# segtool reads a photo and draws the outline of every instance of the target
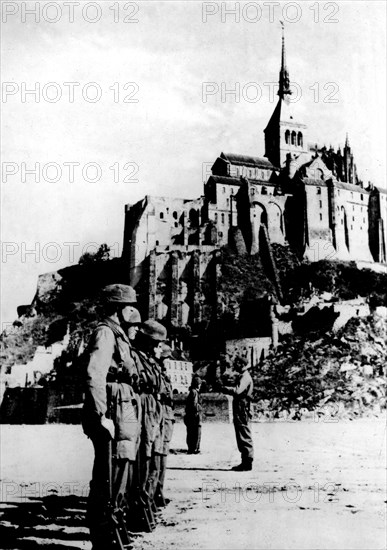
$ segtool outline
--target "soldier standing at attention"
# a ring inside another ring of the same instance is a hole
[[[187,431],[187,438],[186,438],[188,450],[188,454],[200,454],[201,430],[201,414],[202,406],[201,408],[200,390],[202,381],[200,377],[195,374],[192,379],[190,390],[186,402],[186,407],[184,421]]]
[[[140,383],[142,410],[142,428],[139,461],[140,465],[139,482],[141,497],[150,507],[152,505],[159,476],[159,462],[158,455],[162,446],[163,414],[161,402],[162,382],[161,369],[157,360],[160,356],[163,343],[167,337],[167,329],[155,320],[148,320],[142,324],[136,338],[137,351],[142,367]]]
[[[163,391],[161,394],[161,400],[164,418],[163,421],[162,446],[160,450],[160,458],[159,477],[155,497],[155,502],[156,506],[165,507],[168,501],[164,498],[164,486],[166,470],[167,460],[175,422],[173,407],[173,390],[171,380],[167,373],[165,365],[165,361],[171,357],[172,351],[169,345],[164,345],[159,361],[161,365],[163,387]]]
[[[126,332],[126,324],[135,310],[136,294],[132,287],[120,284],[112,284],[104,288],[102,292],[105,312],[105,317],[97,326],[90,339],[86,352],[86,386],[82,422],[84,431],[93,443],[95,454],[88,504],[87,518],[93,550],[108,550],[112,545],[109,530],[110,521],[108,513],[111,506],[121,506],[126,493],[130,462],[134,463],[141,425],[141,403],[131,387],[131,375],[135,371],[130,351],[130,345]]]
[[[252,470],[253,458],[253,444],[250,425],[251,416],[251,412],[250,408],[253,389],[253,382],[248,370],[249,369],[247,361],[243,358],[237,357],[234,363],[234,368],[238,374],[238,379],[236,387],[220,386],[220,391],[233,396],[233,419],[238,449],[241,454],[241,464],[232,468],[235,471],[247,471]]]

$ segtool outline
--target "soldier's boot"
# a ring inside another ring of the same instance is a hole
[[[155,496],[154,501],[157,507],[163,507],[167,506],[168,503],[164,496],[162,489],[160,485],[158,485],[158,488]]]
[[[242,460],[241,464],[230,469],[233,471],[251,471],[252,469],[253,459],[251,458],[247,458]]]

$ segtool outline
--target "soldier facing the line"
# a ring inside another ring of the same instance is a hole
[[[234,368],[238,374],[237,384],[233,387],[220,385],[220,391],[233,396],[233,419],[238,449],[241,454],[241,464],[232,468],[235,471],[248,471],[252,469],[254,455],[253,444],[250,425],[251,415],[251,400],[253,389],[253,382],[248,370],[249,368],[247,360],[241,357],[236,357],[234,364]]]

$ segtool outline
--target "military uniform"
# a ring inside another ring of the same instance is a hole
[[[108,316],[97,326],[90,339],[87,350],[86,379],[85,399],[82,420],[84,432],[90,437],[94,446],[95,456],[89,497],[87,518],[94,548],[109,548],[110,542],[106,526],[106,514],[109,503],[120,506],[125,498],[128,481],[139,443],[141,428],[141,400],[132,385],[132,379],[136,372],[136,366],[133,361],[129,340],[119,324]],[[133,289],[124,285],[110,285],[107,289],[110,294],[122,300],[117,302],[125,306],[133,302]],[[114,440],[106,427],[106,419],[114,424]],[[130,288],[130,303],[127,296],[121,296],[122,292]]]
[[[166,504],[163,491],[166,471],[167,458],[169,451],[171,441],[175,422],[173,407],[173,393],[172,384],[169,378],[164,371],[162,374],[163,386],[163,390],[161,393],[161,401],[163,413],[163,421],[162,444],[159,450],[160,459],[158,480],[155,495],[155,500],[157,505],[162,506]]]
[[[160,466],[160,455],[163,445],[164,417],[161,396],[163,392],[163,380],[160,366],[153,353],[154,349],[166,338],[166,329],[160,324],[152,320],[144,322],[140,329],[140,344],[146,345],[144,349],[137,349],[137,353],[141,366],[140,385],[142,409],[142,422],[141,441],[138,459],[138,487],[142,501],[150,507],[153,501],[159,478]]]
[[[196,454],[200,452],[201,434],[201,410],[202,410],[200,394],[200,384],[201,382],[199,377],[194,377],[192,383],[188,397],[187,397],[184,421],[187,429],[187,436],[186,440],[189,454]]]
[[[233,469],[242,471],[251,469],[254,456],[253,444],[250,425],[251,415],[250,407],[253,388],[253,381],[245,365],[240,375],[237,385],[233,387],[224,386],[222,391],[233,396],[233,419],[238,449],[241,454],[242,463]]]

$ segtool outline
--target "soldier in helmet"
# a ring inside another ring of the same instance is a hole
[[[248,370],[249,368],[247,360],[241,357],[237,357],[234,362],[234,368],[238,374],[238,379],[235,387],[227,386],[220,386],[220,391],[233,396],[233,419],[238,449],[241,454],[241,464],[232,468],[235,471],[247,471],[252,470],[253,459],[254,455],[253,448],[253,444],[250,425],[251,415],[250,407],[253,388],[253,382]]]
[[[120,506],[125,496],[131,466],[135,459],[141,425],[141,403],[139,398],[133,391],[131,380],[135,367],[130,351],[130,345],[126,330],[126,325],[136,309],[136,293],[131,286],[119,284],[113,284],[105,287],[102,292],[105,316],[93,332],[87,348],[86,387],[82,422],[84,431],[93,443],[95,455],[88,506],[87,518],[94,550],[105,550],[111,547],[108,525],[108,505]]]
[[[136,338],[137,350],[142,366],[140,385],[142,409],[142,426],[139,464],[140,462],[139,486],[142,497],[151,507],[158,481],[160,468],[158,456],[162,447],[163,417],[163,410],[161,402],[161,394],[163,390],[163,383],[161,369],[158,362],[162,349],[162,345],[167,337],[167,332],[164,326],[153,320],[148,320],[142,324]]]

